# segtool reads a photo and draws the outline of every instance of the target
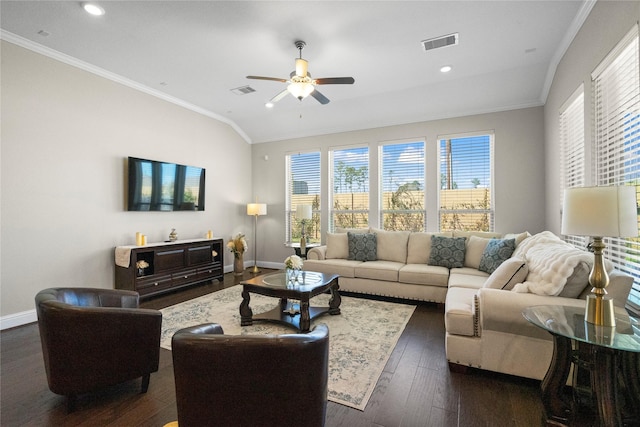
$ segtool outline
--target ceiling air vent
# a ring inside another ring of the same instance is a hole
[[[426,40],[421,41],[422,44],[425,51],[427,51],[435,49],[458,44],[458,33],[452,34]]]
[[[238,88],[231,89],[232,92],[238,95],[245,95],[254,92],[256,92],[256,90],[251,87],[247,85],[247,86],[238,87]]]

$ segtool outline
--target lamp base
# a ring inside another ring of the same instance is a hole
[[[259,273],[262,271],[256,266],[258,265],[254,265],[250,270],[250,273],[255,274]]]
[[[586,304],[585,321],[598,326],[615,326],[615,317],[613,299],[600,295],[592,294],[587,296]]]

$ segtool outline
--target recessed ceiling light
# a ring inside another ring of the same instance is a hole
[[[448,65],[446,66],[444,66],[440,68],[440,71],[443,73],[447,73],[451,71],[452,69],[452,67]]]
[[[85,11],[90,14],[96,16],[101,16],[105,14],[105,10],[101,7],[93,3],[83,3],[82,5]]]
[[[265,105],[266,108],[273,108],[274,106],[275,105],[271,102],[267,102]]]

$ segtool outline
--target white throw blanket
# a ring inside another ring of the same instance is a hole
[[[568,279],[573,273],[577,265],[581,262],[586,262],[591,269],[594,257],[592,253],[578,249],[562,240],[550,231],[545,231],[525,239],[516,249],[513,256],[524,259],[530,272],[524,283],[516,284],[513,291],[521,293],[527,292],[542,295],[556,296],[561,293]],[[612,264],[605,260],[605,268],[609,271],[613,268]]]

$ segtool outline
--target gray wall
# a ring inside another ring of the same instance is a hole
[[[543,107],[537,107],[510,111],[366,130],[252,145],[252,161],[254,173],[253,190],[268,206],[268,216],[259,218],[258,259],[268,262],[280,262],[291,253],[283,244],[285,237],[285,156],[300,151],[321,150],[323,189],[327,183],[327,152],[334,147],[342,147],[355,144],[368,144],[370,154],[370,180],[371,196],[374,201],[377,190],[377,148],[379,143],[387,141],[424,140],[427,144],[427,176],[431,181],[426,181],[428,214],[435,215],[437,204],[437,191],[439,179],[433,171],[437,168],[437,139],[439,135],[455,134],[482,131],[493,131],[495,135],[495,205],[496,209],[495,228],[498,232],[520,232],[525,230],[534,233],[544,230],[544,146]],[[327,197],[322,200],[323,212],[323,232],[327,231]],[[371,212],[372,221],[376,221],[377,213]]]
[[[203,237],[208,229],[226,241],[235,232],[251,232],[253,222],[246,214],[246,203],[251,200],[251,147],[229,125],[170,103],[115,82],[3,41],[2,45],[1,240],[1,314],[4,326],[33,314],[35,293],[44,288],[55,286],[86,286],[114,288],[114,246],[134,244],[136,231],[147,234],[149,242],[164,241],[174,227],[180,239]],[[128,212],[124,210],[125,185],[124,160],[128,155],[204,167],[207,173],[206,212]],[[230,268],[232,259],[227,251],[225,264]]]
[[[560,166],[559,111],[562,105],[582,83],[584,83],[585,121],[585,141],[592,141],[593,120],[592,105],[591,73],[606,56],[640,19],[640,1],[598,1],[594,7],[559,64],[556,71],[544,109],[545,142],[546,149],[545,168],[547,177],[546,184],[546,228],[560,234],[561,222]],[[587,185],[593,184],[587,181]]]

